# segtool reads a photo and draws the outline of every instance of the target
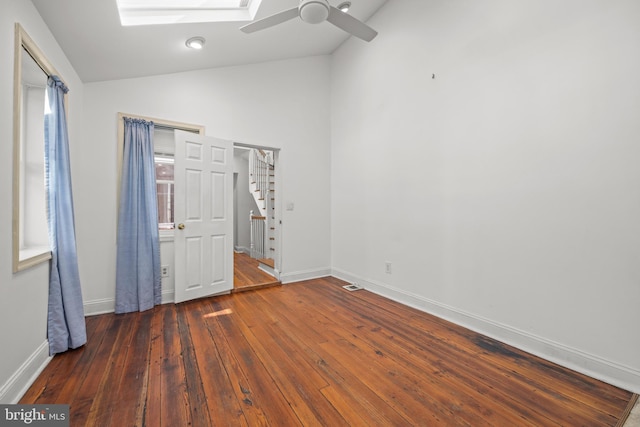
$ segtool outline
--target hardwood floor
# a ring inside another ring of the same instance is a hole
[[[56,356],[30,388],[20,403],[70,403],[72,426],[209,426],[213,425],[278,426],[614,426],[620,421],[633,394],[561,367],[442,320],[365,291],[348,292],[341,288],[345,283],[331,277],[173,305],[164,305],[142,313],[87,317],[88,341],[85,347]]]
[[[281,283],[271,275],[261,270],[258,266],[259,265],[258,260],[252,258],[248,255],[244,253],[234,252],[234,287],[233,292],[241,292],[260,288],[280,285]]]

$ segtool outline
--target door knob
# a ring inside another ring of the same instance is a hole
[[[181,223],[178,225],[178,229],[183,230],[185,228],[185,224],[184,223]]]

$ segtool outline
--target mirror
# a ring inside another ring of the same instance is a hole
[[[44,124],[47,77],[58,74],[20,25],[16,23],[15,32],[14,80],[14,104],[13,187],[13,269],[14,273],[45,261],[51,258],[47,221],[47,200],[45,183],[44,136]]]

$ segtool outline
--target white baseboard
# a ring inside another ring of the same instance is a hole
[[[640,394],[640,371],[599,357],[565,345],[458,309],[388,285],[361,278],[339,269],[332,269],[332,275],[349,283],[356,283],[370,291],[416,309],[423,311],[487,336],[557,364],[613,385]]]
[[[324,277],[331,276],[331,268],[323,268],[321,269],[317,269],[301,271],[284,273],[280,273],[280,279],[281,283],[285,284]]]
[[[84,308],[85,316],[91,316],[110,313],[114,313],[115,309],[115,298],[104,298],[106,299],[101,299],[89,301],[84,301]],[[175,292],[172,288],[168,290],[163,290],[161,296],[161,304],[174,303],[175,299]]]
[[[113,313],[115,310],[115,298],[103,298],[105,299],[100,299],[88,301],[84,301],[84,308],[85,316],[91,316],[109,313]]]
[[[161,300],[161,304],[167,304],[171,303],[171,304],[175,302],[175,293],[174,289],[171,289],[167,290],[163,290],[161,295],[162,299]]]
[[[49,356],[49,343],[46,339],[19,368],[0,389],[0,403],[15,404],[19,401],[38,376],[53,358]]]

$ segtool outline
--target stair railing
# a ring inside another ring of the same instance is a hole
[[[265,258],[265,234],[267,223],[267,218],[264,216],[254,215],[253,209],[250,212],[250,256],[255,259],[260,259]]]
[[[257,202],[263,215],[267,215],[267,204],[266,202],[269,196],[269,177],[270,171],[269,156],[261,150],[252,149],[249,159],[249,164],[250,180],[255,192],[258,193]]]
[[[259,149],[251,149],[249,159],[250,188],[260,212],[260,215],[255,215],[251,211],[251,244],[250,253],[252,258],[263,259],[273,258],[275,254],[275,234],[274,217],[272,195],[274,190],[270,187],[274,184],[271,179],[273,171],[274,161],[270,153]]]

